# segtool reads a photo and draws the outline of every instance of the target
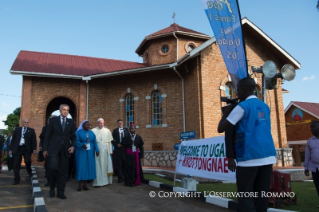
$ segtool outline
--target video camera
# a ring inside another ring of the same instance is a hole
[[[226,97],[221,97],[221,101],[224,102],[226,102],[228,104],[235,105],[239,103],[239,98],[234,99],[230,99]]]

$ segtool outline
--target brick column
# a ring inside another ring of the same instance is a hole
[[[25,118],[31,119],[31,101],[32,83],[32,77],[24,76],[23,77],[22,94],[21,101],[21,105],[20,122],[20,127],[22,124],[22,120]]]
[[[81,81],[80,86],[79,100],[78,117],[77,121],[76,126],[79,126],[80,122],[86,119],[86,114],[87,96],[87,85],[85,81]]]

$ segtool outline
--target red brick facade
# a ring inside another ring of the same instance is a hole
[[[23,77],[23,84],[21,118],[30,118],[30,127],[35,128],[38,137],[46,120],[46,109],[52,100],[58,97],[64,97],[72,101],[76,108],[76,123],[77,127],[86,117],[86,102],[88,94],[88,120],[95,126],[97,119],[103,117],[106,125],[111,130],[116,127],[116,119],[121,118],[125,121],[125,98],[128,93],[134,95],[134,121],[138,128],[136,132],[143,137],[145,144],[145,150],[152,150],[152,143],[163,143],[163,150],[172,150],[175,143],[179,142],[179,136],[183,130],[183,109],[182,80],[172,68],[158,70],[154,70],[146,72],[98,78],[87,81],[76,79],[34,77]],[[221,107],[225,105],[220,101],[220,97],[225,95],[224,86],[229,81],[227,70],[217,44],[215,42],[201,51],[199,55],[189,60],[175,69],[183,77],[185,93],[185,117],[186,131],[196,131],[196,138],[204,138],[221,135],[217,132],[217,126],[221,116]],[[200,38],[188,37],[184,35],[178,35],[178,49],[177,45],[177,39],[173,36],[150,40],[142,48],[143,54],[148,53],[148,62],[152,65],[158,65],[176,62],[177,50],[179,59],[187,53],[187,45],[192,44],[199,47],[205,40]],[[281,84],[279,81],[277,89],[267,91],[267,103],[271,109],[272,133],[276,148],[287,148],[287,141]],[[245,33],[245,39],[249,69],[253,66],[260,66],[267,60],[273,60],[278,67],[282,67],[282,63],[270,49],[251,34]],[[162,125],[152,125],[152,108],[150,96],[155,89],[162,93]],[[162,44],[167,44],[170,48],[169,52],[164,55],[159,52]],[[261,86],[261,74],[251,76],[257,79],[259,91]],[[89,91],[87,95],[87,85]]]

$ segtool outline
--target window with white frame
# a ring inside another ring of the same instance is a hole
[[[157,90],[152,93],[152,125],[161,125],[162,123],[162,101],[161,92]]]
[[[134,98],[132,94],[127,94],[125,98],[126,105],[125,110],[126,121],[125,122],[126,126],[128,127],[132,124],[134,124]]]

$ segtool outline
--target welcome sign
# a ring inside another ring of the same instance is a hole
[[[204,8],[219,47],[225,63],[232,80],[235,89],[237,90],[237,84],[240,79],[247,77],[247,65],[245,47],[244,41],[242,33],[240,12],[239,11],[237,0],[201,0],[203,4]]]
[[[187,175],[200,177],[210,179],[222,180],[227,181],[236,181],[235,172],[231,172],[228,168],[228,158],[227,160],[226,155],[225,140],[223,135],[218,137],[208,138],[199,140],[185,141],[180,144],[178,155],[176,163],[176,172],[181,173]]]

